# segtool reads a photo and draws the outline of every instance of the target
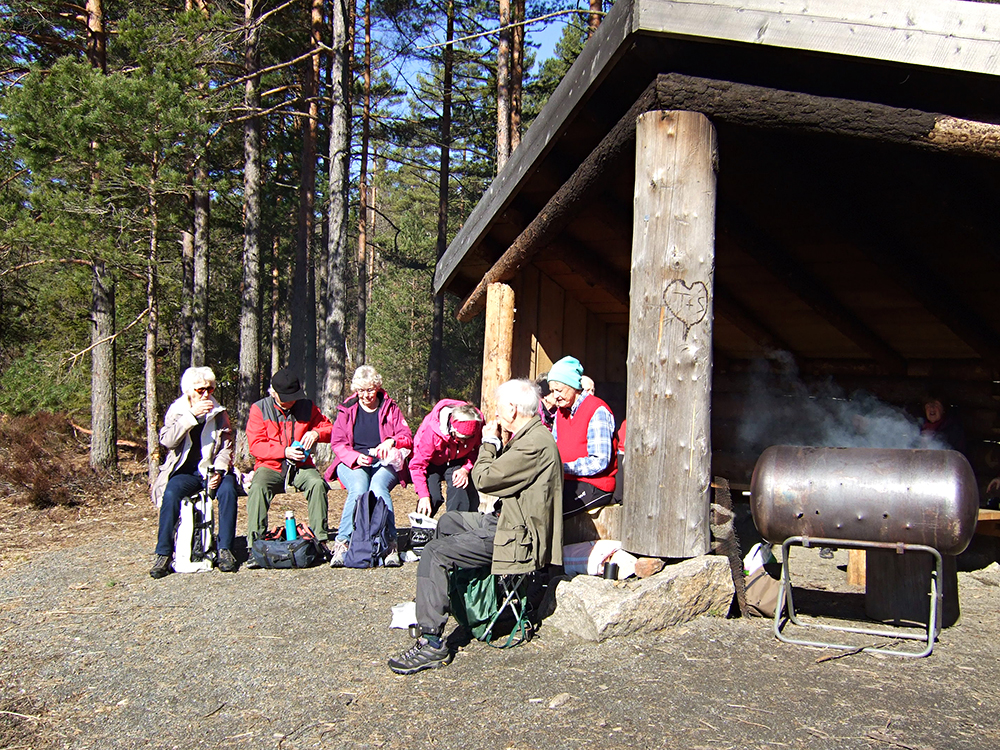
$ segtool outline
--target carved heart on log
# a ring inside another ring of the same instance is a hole
[[[707,313],[709,297],[707,287],[703,282],[697,281],[689,285],[682,279],[675,279],[668,284],[663,294],[663,303],[673,316],[685,326],[684,339],[686,340],[690,328],[704,319]]]

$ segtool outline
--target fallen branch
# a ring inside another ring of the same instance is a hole
[[[140,450],[145,450],[147,446],[146,445],[123,439],[118,439],[115,444],[119,447],[125,447]],[[87,435],[93,435],[93,431],[76,424],[71,421],[70,423],[74,430],[81,432]]]

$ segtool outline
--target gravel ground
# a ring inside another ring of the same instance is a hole
[[[995,707],[1000,676],[1000,567],[960,575],[961,623],[944,631],[931,657],[919,660],[861,653],[828,660],[835,652],[782,644],[772,636],[769,621],[705,617],[658,634],[593,644],[573,640],[545,626],[531,643],[504,652],[476,642],[462,646],[450,667],[403,678],[388,671],[386,659],[411,644],[405,632],[388,629],[390,606],[413,597],[416,565],[374,570],[241,571],[148,578],[156,520],[147,504],[137,503],[95,535],[93,520],[61,520],[65,545],[0,566],[0,748],[517,748],[915,748],[996,750],[1000,745],[1000,714]],[[795,551],[797,582],[829,599],[835,590],[848,605],[860,595],[844,583],[845,551],[829,562],[812,550]],[[286,506],[305,514],[299,498],[279,498],[272,508],[272,523]],[[339,518],[339,505],[332,500],[330,519]],[[809,595],[802,591],[799,606],[808,610]]]

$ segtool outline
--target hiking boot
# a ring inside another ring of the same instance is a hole
[[[157,555],[155,562],[149,573],[152,578],[159,579],[168,575],[171,571],[171,559],[169,555]]]
[[[345,556],[348,550],[349,544],[340,540],[336,540],[334,545],[330,563],[331,568],[339,568],[344,567]]]
[[[402,563],[398,551],[397,542],[391,542],[387,552],[383,560],[383,565],[386,567],[401,567]]]
[[[229,573],[237,571],[237,562],[231,550],[227,549],[220,549],[218,556],[218,567],[222,572]]]
[[[421,636],[412,647],[399,656],[388,661],[388,665],[393,672],[406,675],[415,673],[423,670],[447,666],[453,660],[453,654],[444,642],[439,640],[439,646],[433,646],[426,637]]]

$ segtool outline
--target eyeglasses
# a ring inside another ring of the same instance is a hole
[[[206,393],[210,393],[214,392],[215,388],[214,386],[206,386],[194,388],[194,392],[200,395],[205,395]]]
[[[378,387],[368,387],[370,388],[359,389],[356,391],[358,394],[362,394],[373,395],[378,393],[379,389]]]

